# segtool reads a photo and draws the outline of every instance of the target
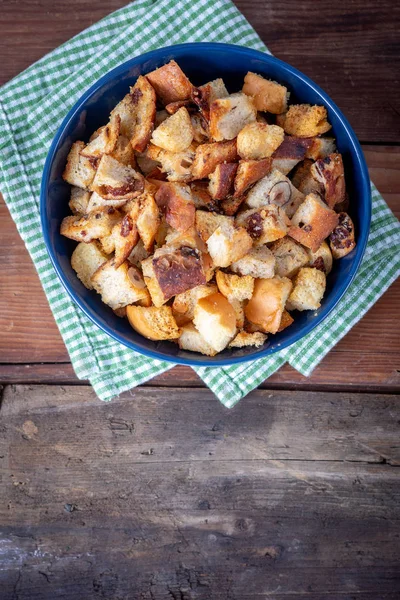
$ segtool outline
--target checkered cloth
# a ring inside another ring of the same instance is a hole
[[[160,47],[187,42],[227,42],[252,48],[264,52],[268,51],[248,22],[229,0],[136,0],[84,31],[43,58],[0,89],[0,186],[9,209],[34,263],[78,377],[89,380],[100,398],[107,401],[124,391],[134,387],[173,367],[171,363],[146,358],[115,342],[94,325],[75,305],[64,290],[53,269],[42,238],[39,215],[39,195],[42,170],[51,141],[63,117],[85,90],[104,74],[129,58]],[[225,406],[230,407],[287,362],[304,375],[309,375],[326,354],[382,295],[400,272],[400,243],[399,224],[372,184],[372,227],[365,256],[356,278],[336,308],[314,331],[292,346],[269,357],[245,364],[220,368],[194,368],[198,374]]]

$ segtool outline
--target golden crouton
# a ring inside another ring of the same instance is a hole
[[[345,200],[345,195],[346,191],[345,186],[344,168],[341,154],[335,153],[327,156],[326,158],[317,160],[310,168],[310,172],[315,179],[323,185],[324,191],[324,199],[329,208],[334,208],[335,205],[341,203]]]
[[[89,201],[87,205],[86,212],[88,214],[99,209],[109,209],[107,208],[121,209],[125,210],[125,205],[126,207],[128,201],[126,199],[118,200],[108,200],[102,197],[95,192],[90,194]]]
[[[111,259],[98,268],[91,279],[92,284],[95,290],[101,295],[102,301],[113,309],[121,308],[147,297],[147,292],[145,284],[139,270],[132,266],[127,261],[123,263],[116,269],[114,259]]]
[[[139,240],[130,253],[127,259],[131,264],[137,267],[141,267],[141,263],[150,255],[145,248],[142,240],[140,238]]]
[[[173,102],[170,103],[165,106],[165,111],[169,114],[167,115],[172,115],[179,111],[182,107],[187,108],[188,112],[193,110],[194,108],[193,104],[191,100],[181,100]]]
[[[264,333],[275,333],[278,331],[286,302],[292,288],[292,282],[286,278],[275,277],[270,279],[258,279],[255,281],[254,292],[245,309],[245,317],[252,323],[259,327]]]
[[[284,113],[287,109],[287,103],[289,98],[289,94],[286,87],[274,81],[264,79],[262,76],[252,72],[248,72],[245,77],[242,91],[253,98],[254,105],[258,111],[263,111],[275,114]]]
[[[166,174],[168,181],[177,182],[184,182],[192,180],[192,164],[195,157],[196,149],[193,144],[189,148],[182,152],[176,153],[166,151],[154,145],[150,144],[146,151],[147,157],[158,162],[161,166],[161,170]],[[204,146],[199,146],[200,148]]]
[[[327,120],[327,109],[323,106],[312,106],[308,104],[291,105],[286,114],[284,125],[284,131],[290,135],[301,137],[311,137],[323,134],[330,130],[331,126]]]
[[[233,223],[233,218],[222,215],[215,214],[207,211],[197,210],[195,217],[195,226],[198,233],[201,238],[204,242],[208,242],[207,241],[220,225],[225,224]]]
[[[206,143],[209,139],[209,135],[208,126],[205,120],[200,113],[190,114],[191,123],[193,132],[193,138],[194,142],[201,144]]]
[[[304,199],[304,195],[295,188],[287,177],[275,168],[270,174],[258,181],[248,193],[246,197],[246,202],[249,207],[258,208],[266,205],[273,204],[284,208],[287,215],[291,217],[295,212]]]
[[[311,268],[315,268],[325,273],[325,275],[328,275],[332,269],[333,260],[331,251],[327,243],[324,241],[318,249],[314,252],[307,248],[309,258],[309,262],[307,266]]]
[[[221,293],[216,293],[199,299],[195,307],[194,316],[194,325],[206,341],[215,351],[220,352],[226,347],[236,334],[236,315],[234,309],[225,297]]]
[[[279,333],[291,325],[294,321],[293,317],[290,314],[287,310],[284,310],[282,314],[281,321],[278,330]]]
[[[284,210],[274,204],[272,204],[256,209],[251,209],[238,214],[235,221],[238,226],[244,227],[252,239],[255,245],[261,245],[272,242],[284,237],[287,233],[288,229],[287,224],[287,216]]]
[[[240,348],[248,346],[252,346],[259,347],[263,345],[267,339],[267,335],[260,332],[248,333],[244,331],[240,331],[236,336],[229,344],[228,347],[233,348]]]
[[[251,98],[242,93],[237,93],[226,97],[215,100],[210,104],[210,132],[211,136],[216,142],[226,140],[231,140],[235,138],[246,124],[256,121],[257,112],[255,107]]]
[[[128,257],[139,239],[138,230],[136,225],[138,214],[138,207],[136,206],[130,213],[125,215],[120,223],[114,225],[110,236],[108,236],[107,240],[103,239],[103,248],[108,254],[115,250],[114,265],[117,269]],[[107,242],[106,246],[104,242]]]
[[[122,164],[135,168],[136,166],[135,154],[129,139],[122,135],[120,135],[117,140],[114,150],[110,154],[110,156]]]
[[[237,139],[237,150],[241,158],[249,160],[258,160],[270,157],[282,143],[284,139],[284,130],[276,125],[270,125],[259,122],[254,122],[244,126],[238,134]]]
[[[103,128],[98,136],[90,142],[87,145],[81,152],[81,155],[90,158],[99,158],[104,154],[111,154],[116,146],[120,131],[120,118],[118,114],[114,114],[110,119],[109,123]]]
[[[208,190],[212,198],[216,200],[224,200],[228,195],[233,187],[235,176],[237,169],[237,163],[222,163],[217,165],[214,171],[209,176],[210,182],[208,188]]]
[[[154,243],[161,221],[158,207],[152,193],[145,193],[138,199],[139,209],[136,225],[139,235],[147,252],[151,252],[153,248]]]
[[[190,146],[193,140],[193,130],[190,116],[186,108],[182,107],[175,113],[168,118],[153,131],[151,140],[153,144],[169,152],[183,152]]]
[[[326,277],[324,273],[317,269],[305,267],[307,268],[301,268],[294,281],[294,286],[288,298],[286,306],[288,310],[297,310],[301,311],[308,310],[317,310],[321,305],[321,300],[324,294],[326,286]]]
[[[237,198],[241,196],[254,184],[269,173],[271,169],[272,159],[270,158],[266,158],[261,160],[240,160],[238,166],[234,183],[234,197]]]
[[[155,196],[156,203],[165,215],[166,222],[173,228],[181,232],[183,232],[194,226],[195,222],[195,206],[192,199],[189,187],[181,184],[169,182],[163,182]]]
[[[146,77],[153,87],[158,97],[160,98],[164,105],[174,102],[182,100],[190,99],[193,86],[192,85],[177,63],[173,59],[169,63],[147,74]]]
[[[98,268],[107,261],[107,255],[101,251],[97,243],[95,241],[87,243],[80,242],[73,251],[71,258],[71,265],[78,277],[86,288],[93,289],[91,278]]]
[[[237,153],[236,140],[231,140],[231,141],[203,144],[198,146],[195,152],[195,157],[192,166],[192,175],[193,179],[203,179],[213,172],[218,164],[235,162],[238,157]]]
[[[326,158],[328,155],[336,152],[336,148],[335,139],[330,137],[315,137],[308,140],[311,144],[306,152],[305,157],[317,161],[315,160]]]
[[[291,238],[289,237],[285,237],[274,242],[270,248],[276,260],[276,266],[275,271],[278,276],[290,278],[290,279],[296,275],[300,268],[307,266],[309,263],[309,256],[306,249]]]
[[[252,246],[252,239],[244,227],[237,226],[230,222],[223,222],[207,240],[208,251],[212,259],[213,263],[216,267],[227,267],[247,254]]]
[[[305,158],[307,150],[312,144],[312,140],[308,139],[285,135],[283,142],[272,155],[272,168],[277,169],[285,175],[286,175],[301,161]]]
[[[190,188],[192,199],[196,209],[205,208],[211,211],[217,210],[218,204],[211,196],[208,190],[208,182],[199,180],[191,183]]]
[[[61,234],[68,238],[81,242],[87,242],[110,235],[113,227],[121,218],[121,214],[112,207],[106,210],[102,209],[96,210],[80,218],[77,216],[68,216],[63,219],[60,230]]]
[[[231,264],[230,269],[234,272],[244,276],[249,275],[255,278],[265,278],[265,279],[274,277],[275,269],[275,258],[270,249],[266,246],[259,246],[257,247],[252,247],[246,255],[237,261]]]
[[[330,247],[332,251],[333,258],[338,259],[344,257],[354,249],[356,245],[354,234],[354,225],[349,215],[342,211],[338,216],[338,224],[330,235],[329,239]]]
[[[85,143],[81,141],[73,143],[67,158],[67,163],[62,176],[64,180],[74,186],[84,189],[88,189],[90,186],[96,173],[96,169],[88,158],[81,155],[81,153],[85,147]]]
[[[72,213],[82,215],[86,213],[90,197],[90,192],[81,188],[72,185],[71,190],[70,199],[69,203],[69,207]]]
[[[133,329],[148,339],[156,341],[163,340],[177,339],[180,335],[180,331],[173,316],[171,307],[167,306],[158,307],[152,306],[148,307],[136,306],[127,306],[126,310],[129,322]]]
[[[244,196],[236,197],[233,195],[226,198],[220,203],[220,207],[226,216],[234,216],[238,211],[243,202],[244,202],[245,198]]]
[[[284,112],[276,115],[275,120],[276,125],[277,125],[283,128],[284,130],[284,126],[286,118],[287,111]]]
[[[316,252],[324,240],[329,236],[338,224],[338,215],[332,210],[315,194],[309,194],[297,210],[292,219],[292,225],[289,230],[288,235],[305,246]]]
[[[315,193],[322,196],[324,192],[324,186],[314,178],[311,172],[311,168],[314,163],[309,159],[304,159],[294,170],[291,176],[291,180],[294,187],[299,190],[302,194],[307,195],[311,193]]]
[[[216,281],[219,290],[228,300],[235,299],[239,301],[243,301],[247,299],[250,299],[253,293],[254,285],[254,278],[248,275],[246,276],[239,276],[234,274],[226,273],[220,270],[217,270],[216,275]]]
[[[191,322],[182,326],[181,330],[181,334],[178,341],[179,348],[183,350],[188,350],[194,352],[198,352],[205,355],[210,356],[215,356],[218,352],[209,344],[206,341],[193,324]]]
[[[197,286],[185,292],[176,295],[172,307],[173,313],[178,324],[182,325],[193,320],[195,307],[199,299],[215,293],[219,290],[215,284],[206,284]]]
[[[128,200],[136,197],[142,193],[144,188],[144,179],[142,175],[129,166],[123,165],[113,158],[107,155],[103,155],[101,159],[94,179],[91,188],[95,192],[104,198],[110,200]]]
[[[193,88],[192,93],[192,100],[198,107],[202,116],[208,123],[210,116],[210,106],[214,100],[227,97],[229,94],[222,79],[216,79],[196,88]]]

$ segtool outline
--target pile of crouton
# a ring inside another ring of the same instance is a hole
[[[93,133],[88,142],[76,141],[69,152],[63,178],[72,186],[69,206],[73,214],[62,221],[61,234],[78,242],[70,261],[83,285],[100,293],[103,302],[147,339],[174,341],[182,349],[213,356],[227,348],[264,345],[268,334],[276,334],[292,324],[298,311],[319,309],[332,263],[351,252],[355,246],[353,222],[347,213],[348,200],[342,157],[337,153],[334,139],[325,135],[331,129],[324,106],[289,105],[289,92],[285,86],[248,71],[240,92],[230,94],[221,78],[195,88],[174,60],[140,78],[112,111],[108,123]]]

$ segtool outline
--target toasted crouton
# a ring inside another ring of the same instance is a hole
[[[186,108],[182,107],[176,112],[160,124],[153,132],[151,140],[153,144],[169,152],[183,152],[190,146],[193,140],[193,130],[190,116]]]
[[[258,111],[264,111],[275,114],[284,113],[287,109],[287,103],[289,98],[289,94],[286,87],[274,81],[266,80],[262,76],[252,72],[248,72],[245,77],[242,91],[253,98],[254,105]]]
[[[146,152],[147,157],[160,163],[162,172],[166,173],[168,181],[177,182],[184,182],[192,180],[192,164],[195,157],[196,149],[193,144],[189,148],[182,152],[176,153],[169,152],[150,144]],[[203,146],[199,146],[201,149]]]
[[[315,161],[321,159],[326,158],[328,155],[336,152],[336,148],[335,139],[330,137],[314,137],[309,140],[311,143],[306,152],[305,157],[311,159]]]
[[[299,190],[302,194],[307,195],[311,193],[315,193],[322,196],[324,191],[323,185],[312,176],[311,169],[312,165],[314,164],[312,160],[308,159],[304,159],[294,170],[293,174],[291,176],[291,180],[294,187]]]
[[[172,102],[168,104],[165,106],[165,111],[169,114],[167,115],[172,115],[179,111],[182,107],[186,108],[186,109],[191,112],[196,109],[195,108],[191,100],[181,100],[173,102]]]
[[[151,193],[145,193],[138,199],[139,206],[139,210],[136,224],[139,235],[147,252],[151,252],[152,251],[156,235],[161,222],[159,211],[159,209],[153,196]]]
[[[127,306],[127,315],[129,322],[133,329],[148,339],[156,341],[163,340],[177,339],[180,335],[180,331],[173,316],[171,307],[167,306],[158,307],[152,306],[148,307],[136,306]]]
[[[214,214],[206,211],[198,210],[197,209],[195,217],[195,226],[198,233],[201,239],[206,242],[221,224],[227,223],[225,224],[233,223],[233,219],[227,216]]]
[[[201,114],[208,122],[210,117],[210,106],[214,100],[227,97],[229,94],[222,79],[216,79],[196,88],[193,88],[192,93],[192,100],[199,108]]]
[[[215,100],[210,104],[210,133],[212,138],[216,141],[230,140],[234,139],[246,124],[256,121],[257,112],[255,107],[251,98],[242,93],[237,93],[226,97]]]
[[[285,135],[283,142],[272,155],[272,168],[277,169],[285,175],[286,175],[301,161],[305,158],[307,149],[312,145],[312,140],[305,138],[301,138]]]
[[[94,179],[91,188],[94,191],[104,198],[110,200],[128,200],[136,197],[142,193],[144,189],[144,179],[142,175],[129,166],[123,165],[113,158],[107,155],[103,155],[101,159]]]
[[[292,288],[292,282],[286,278],[275,277],[270,279],[258,279],[255,281],[254,292],[245,309],[245,315],[248,320],[259,327],[264,333],[275,333],[278,331],[286,302]]]
[[[291,135],[308,138],[320,135],[330,130],[331,126],[327,120],[327,109],[323,106],[312,106],[308,104],[291,105],[286,114],[284,125],[285,132]]]
[[[93,211],[93,212],[80,218],[76,216],[68,216],[63,219],[60,230],[61,234],[68,238],[81,242],[87,242],[110,235],[113,227],[121,218],[121,214],[112,208],[107,210],[101,209]]]
[[[94,139],[88,143],[86,147],[81,150],[81,155],[90,158],[99,158],[104,154],[111,154],[116,146],[120,131],[120,118],[118,114],[114,114],[110,119],[109,123],[104,127],[102,129],[100,134]]]
[[[236,140],[231,140],[231,141],[212,143],[199,145],[196,150],[194,160],[192,166],[192,173],[193,179],[202,179],[206,177],[215,170],[216,166],[224,162],[229,163],[236,161],[238,156],[237,153]]]
[[[275,269],[275,258],[270,249],[266,246],[257,246],[259,247],[254,247],[241,259],[231,264],[230,269],[234,272],[244,276],[249,275],[255,278],[265,278],[265,279],[274,277]]]
[[[310,171],[314,178],[323,185],[325,194],[324,197],[326,204],[331,208],[345,200],[345,185],[344,168],[342,158],[340,154],[334,153],[323,159],[318,160],[311,166]]]
[[[120,135],[117,140],[116,144],[113,150],[109,155],[120,163],[135,168],[136,164],[135,155],[131,144],[128,138],[122,135]]]
[[[226,216],[234,216],[238,211],[243,202],[244,202],[245,198],[244,196],[236,197],[234,195],[228,197],[221,202],[220,207]]]
[[[163,182],[155,196],[158,207],[162,210],[165,215],[166,222],[173,228],[181,232],[183,232],[194,226],[195,222],[195,207],[191,195],[189,187],[181,184],[169,182],[170,183]]]
[[[332,210],[315,194],[309,194],[297,210],[292,219],[292,225],[288,231],[288,235],[314,252],[316,252],[322,243],[332,232],[338,224],[338,215]]]
[[[185,292],[176,295],[172,307],[173,313],[178,324],[182,325],[193,320],[195,307],[199,299],[215,293],[219,290],[215,284],[206,284],[197,286]]]
[[[333,231],[329,238],[330,247],[332,251],[333,258],[338,259],[344,257],[354,249],[356,245],[354,234],[354,225],[349,215],[344,212],[338,213],[338,224]]]
[[[309,262],[307,266],[311,268],[315,268],[325,273],[325,275],[328,275],[332,269],[333,260],[331,251],[327,243],[324,241],[321,245],[316,252],[312,252],[311,250],[307,248],[309,258]]]
[[[81,153],[85,147],[85,143],[81,141],[78,141],[73,143],[67,158],[67,163],[62,176],[64,180],[74,186],[84,189],[89,189],[95,175],[96,169],[88,158],[81,155]]]
[[[208,188],[208,190],[212,198],[216,200],[222,200],[226,198],[232,189],[237,169],[237,163],[222,163],[217,165],[214,171],[209,176],[210,182]]]
[[[295,188],[287,177],[277,170],[275,168],[271,173],[256,183],[252,189],[248,193],[246,197],[246,202],[249,207],[256,208],[270,204],[274,204],[284,208],[287,215],[291,217],[295,212],[304,199],[304,195]]]
[[[194,325],[208,344],[218,352],[222,351],[234,337],[236,333],[236,315],[234,309],[225,297],[221,293],[216,293],[202,298],[197,302],[194,313]]]
[[[69,207],[72,213],[82,215],[86,213],[90,197],[90,192],[81,188],[74,186],[71,187],[71,192],[69,204]]]
[[[90,194],[89,201],[87,205],[86,212],[88,214],[99,209],[103,209],[104,210],[110,208],[118,209],[120,208],[124,209],[127,203],[127,199],[117,200],[108,200],[102,197],[95,192]]]
[[[266,158],[261,160],[240,160],[238,166],[234,183],[234,197],[236,198],[240,197],[253,185],[262,178],[264,177],[270,172],[272,160],[271,158]]]
[[[204,119],[200,113],[196,113],[190,115],[193,133],[193,139],[196,143],[203,144],[209,140],[209,134],[208,127]]]
[[[145,284],[139,270],[132,266],[126,261],[116,269],[114,259],[111,259],[98,268],[91,279],[92,284],[95,290],[101,295],[102,301],[113,309],[121,308],[147,297],[147,292]]]
[[[103,248],[109,253],[115,250],[114,266],[117,268],[127,259],[135,245],[137,244],[139,237],[137,226],[138,206],[135,206],[130,213],[125,215],[120,223],[114,225],[111,234],[107,240],[107,245],[112,244],[113,248],[106,247],[103,240]]]
[[[240,348],[248,346],[252,346],[259,347],[263,345],[268,336],[260,332],[249,333],[242,331],[237,334],[235,338],[230,342],[228,347],[232,348],[237,347],[235,348]]]
[[[245,323],[244,306],[245,303],[236,299],[232,297],[228,299],[228,300],[234,310],[236,317],[236,325],[237,329],[243,329]]]
[[[155,90],[157,95],[165,105],[177,101],[190,99],[193,86],[192,85],[177,63],[173,59],[170,62],[159,68],[147,74],[146,77]]]
[[[294,281],[294,285],[286,304],[287,310],[297,310],[301,311],[308,310],[317,310],[321,305],[321,300],[324,294],[326,285],[326,276],[321,270],[305,267],[307,268],[301,268]]]
[[[196,209],[205,208],[211,211],[217,210],[218,204],[211,196],[208,190],[208,181],[195,181],[190,184],[190,188],[192,199]]]
[[[107,255],[101,251],[97,243],[93,241],[88,243],[79,243],[74,250],[71,257],[71,265],[78,277],[86,288],[93,289],[91,278],[98,268],[107,261]]]
[[[284,128],[284,125],[286,117],[287,111],[284,112],[276,115],[275,119],[275,123],[279,126],[283,128]]]
[[[287,224],[287,215],[283,209],[273,204],[256,209],[251,209],[238,214],[235,221],[237,225],[244,227],[252,239],[255,245],[261,245],[272,242],[284,237],[287,233],[288,229]]]
[[[282,314],[281,321],[278,330],[279,333],[291,325],[294,321],[293,317],[290,314],[287,310],[284,310]]]
[[[233,274],[225,273],[221,270],[217,270],[216,275],[216,281],[220,292],[231,301],[231,299],[235,299],[239,301],[243,301],[247,299],[250,299],[253,293],[254,285],[254,278],[248,275],[246,276],[240,276]]]
[[[192,323],[188,323],[183,325],[181,329],[181,334],[178,341],[179,347],[183,350],[187,350],[200,353],[209,356],[214,356],[218,353],[211,345],[207,343],[203,337]]]
[[[141,264],[145,259],[149,257],[149,254],[145,248],[142,240],[140,239],[131,251],[127,259],[131,264],[137,267],[141,268]]]
[[[278,276],[282,277],[286,277],[290,279],[296,275],[300,268],[307,266],[309,262],[309,256],[306,249],[291,238],[289,237],[284,237],[284,238],[276,241],[270,248],[276,260],[276,266],[275,271]]]
[[[254,122],[246,125],[239,131],[237,138],[237,147],[238,153],[242,159],[253,160],[258,160],[270,157],[282,143],[284,139],[284,130],[276,125],[270,125],[259,122]]]
[[[216,267],[227,267],[234,262],[246,255],[252,246],[252,239],[244,227],[236,226],[231,222],[223,222],[207,240],[207,244],[208,250],[213,262]]]

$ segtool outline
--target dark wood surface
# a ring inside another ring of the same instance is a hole
[[[400,372],[399,283],[395,284],[306,379],[287,365],[230,411],[220,405],[190,368],[178,367],[106,405],[98,401],[90,387],[77,380],[32,264],[6,208],[0,200],[0,381],[3,385],[0,413],[0,600],[92,600],[238,600],[302,598],[316,600],[394,600],[400,597],[400,529],[399,524],[400,466]],[[400,66],[400,7],[391,0],[369,3],[359,0],[331,2],[241,0],[236,3],[275,55],[304,71],[326,90],[346,114],[363,144],[371,176],[395,214],[400,216],[400,110],[398,89]],[[125,4],[124,0],[52,2],[48,0],[0,1],[0,85],[39,58],[103,16]]]

